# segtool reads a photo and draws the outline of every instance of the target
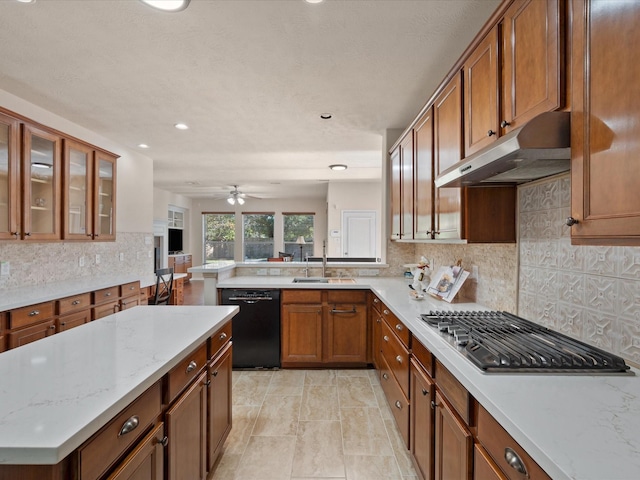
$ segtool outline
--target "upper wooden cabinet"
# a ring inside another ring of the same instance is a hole
[[[0,113],[0,240],[9,239],[19,239],[20,220],[19,215],[20,210],[19,197],[20,193],[18,157],[19,147],[19,123],[16,119]]]
[[[464,134],[465,138],[465,157],[470,155],[493,142],[499,135],[500,130],[499,121],[498,87],[500,64],[498,56],[498,28],[496,25],[480,43],[471,54],[463,67],[465,84],[464,88],[465,106],[464,114],[465,122]]]
[[[27,124],[23,124],[22,165],[23,188],[22,201],[22,222],[21,235],[22,239],[35,241],[48,240],[57,240],[61,238],[61,154],[62,138],[55,133]]]
[[[564,0],[515,0],[504,14],[502,25],[502,46],[503,50],[502,73],[502,99],[500,125],[504,134],[519,127],[538,114],[561,108],[563,100],[564,69],[562,68],[564,60],[564,23],[565,11]]]
[[[53,130],[36,124],[17,114],[0,109],[0,240],[20,240],[43,241],[66,240],[115,240],[116,156]]]
[[[434,177],[439,176],[445,170],[462,160],[462,85],[461,76],[458,72],[449,82],[436,99],[433,106],[434,128]],[[440,188],[435,191],[434,220],[435,229],[434,236],[438,239],[458,239],[463,238],[461,228],[461,188]]]
[[[637,119],[640,108],[640,86],[638,79],[637,43],[640,39],[640,31],[637,27],[640,17],[640,2],[612,2],[608,0],[573,0],[572,67],[572,90],[573,104],[571,122],[571,196],[571,216],[577,222],[571,228],[571,237],[574,244],[640,245],[640,191],[637,180],[640,176],[640,143],[640,124]]]
[[[433,143],[433,108],[429,108],[413,129],[414,145],[414,208],[414,226],[413,239],[432,239],[434,230],[433,219],[434,197],[433,170],[434,164]]]

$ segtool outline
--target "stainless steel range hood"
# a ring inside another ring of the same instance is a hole
[[[570,112],[549,112],[538,115],[523,126],[498,139],[492,144],[464,159],[459,163],[443,172],[435,181],[435,187],[456,187],[495,184],[519,184],[570,170]]]

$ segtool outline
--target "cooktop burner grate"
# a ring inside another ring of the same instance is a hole
[[[566,372],[603,373],[626,372],[630,369],[622,358],[507,312],[486,311],[453,312],[434,311],[420,316],[425,322],[453,336],[455,345],[463,346],[466,357],[485,372],[526,372],[559,373]]]

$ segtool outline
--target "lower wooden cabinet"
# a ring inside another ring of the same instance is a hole
[[[207,372],[203,371],[194,382],[174,403],[167,411],[165,417],[168,441],[167,454],[167,480],[204,480],[206,473],[205,463],[206,457],[206,448],[207,376]]]
[[[291,366],[366,365],[368,348],[367,309],[367,292],[363,290],[283,290],[281,296],[281,314],[282,332],[281,363],[284,368]]]
[[[474,474],[473,476],[474,480],[508,480],[501,471],[495,464],[484,448],[478,444],[474,444]]]
[[[222,450],[223,445],[232,427],[232,404],[231,400],[232,376],[232,345],[228,344],[220,354],[209,363],[208,370],[208,379],[209,377],[207,400],[208,407],[207,416],[207,472],[212,470]]]
[[[163,480],[164,474],[164,424],[161,423],[149,433],[115,470],[112,474],[107,477],[107,480]]]
[[[91,309],[87,309],[82,311],[62,316],[57,319],[56,324],[56,328],[57,332],[65,331],[78,326],[82,325],[91,321]]]
[[[11,349],[42,339],[54,334],[56,331],[55,320],[50,320],[15,331],[10,332],[8,335],[8,347]]]
[[[467,426],[459,418],[450,405],[444,400],[439,391],[435,393],[435,480],[472,480],[472,458],[473,438]]]
[[[410,413],[410,449],[414,459],[414,463],[419,474],[423,480],[432,480],[434,476],[434,409],[432,403],[435,399],[435,384],[429,375],[415,360],[411,360],[410,369],[410,396],[411,400]]]

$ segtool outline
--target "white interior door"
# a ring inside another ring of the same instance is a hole
[[[343,212],[343,229],[342,256],[347,257],[377,257],[376,250],[376,229],[377,215],[376,211],[362,210],[347,210]]]

